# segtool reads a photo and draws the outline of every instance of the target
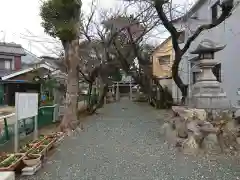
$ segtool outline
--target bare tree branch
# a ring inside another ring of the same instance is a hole
[[[201,25],[195,32],[187,41],[183,49],[182,50],[182,54],[184,54],[189,48],[192,42],[199,36],[202,31],[214,28],[215,27],[222,23],[227,18],[231,15],[231,12],[233,8],[233,1],[231,0],[230,1],[230,4],[229,2],[221,4],[221,6],[219,3],[219,7],[220,5],[222,9],[222,12],[219,18],[212,22],[213,23]],[[232,4],[231,2],[232,1]]]

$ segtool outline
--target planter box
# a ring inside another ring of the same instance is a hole
[[[27,151],[24,149],[23,148],[19,150],[19,153],[23,154],[27,154],[33,149],[34,149],[33,145],[29,145],[30,147]]]
[[[53,146],[56,141],[56,138],[52,138],[50,142],[47,144],[43,144],[41,145],[46,146],[46,151],[48,152]],[[46,140],[49,138],[44,139]]]
[[[46,138],[45,136],[44,138],[35,140],[29,143],[30,146],[37,146],[41,144],[43,140],[44,141]]]
[[[1,162],[0,166],[0,171],[14,171],[20,164],[24,156],[24,154],[14,154],[12,155],[8,158]],[[12,164],[6,167],[1,167],[1,164],[4,164],[5,163],[12,158],[14,158],[14,156],[17,156],[17,161],[16,161]]]
[[[46,152],[47,146],[41,145],[38,147],[36,147],[32,149],[29,153],[30,154],[35,154],[33,155],[37,154],[35,155],[39,154],[43,156],[47,155],[46,154]],[[39,152],[37,152],[34,150],[39,148],[43,149]]]
[[[9,158],[10,154],[5,154],[4,152],[4,155],[0,156],[1,158],[0,159],[0,163],[4,161]]]
[[[55,141],[54,146],[56,147],[60,145],[64,139],[64,135],[61,136]]]

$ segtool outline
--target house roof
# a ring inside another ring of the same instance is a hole
[[[46,64],[38,64],[36,67],[36,65],[33,67],[28,68],[19,70],[11,73],[2,77],[1,79],[3,80],[7,80],[14,77],[27,73],[40,68],[44,68],[50,71],[55,71],[55,69]]]
[[[22,56],[25,56],[26,54],[24,49],[23,49],[21,45],[13,43],[0,43],[0,54],[6,54],[10,55],[15,54]]]
[[[162,47],[170,40],[171,40],[171,36],[170,36],[164,40],[160,45],[155,48],[152,54],[154,54],[158,49]]]
[[[11,73],[13,71],[6,69],[1,69],[0,72],[0,77],[2,77]]]
[[[178,18],[173,20],[172,22],[176,22],[181,20],[184,21],[188,18],[190,17],[200,9],[203,4],[206,4],[204,3],[208,0],[197,0],[196,2],[187,13],[182,16],[178,17]]]

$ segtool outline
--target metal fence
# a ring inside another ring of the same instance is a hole
[[[13,113],[8,115],[0,117],[0,145],[2,145],[13,139],[14,135],[14,125],[16,121],[15,117],[15,113]],[[38,128],[42,128],[46,126],[50,125],[55,122],[58,118],[59,110],[59,105],[56,104],[52,106],[44,106],[39,108],[38,115]],[[26,136],[34,131],[34,118],[26,118],[28,119],[23,119],[18,121],[19,131],[19,135],[20,139]]]

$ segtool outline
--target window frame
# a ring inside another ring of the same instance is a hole
[[[14,60],[5,58],[0,58],[0,60],[3,64],[3,68],[1,65],[0,68],[2,70],[13,70],[13,63],[12,65],[13,61]],[[6,63],[8,62],[10,66],[9,67],[9,68],[6,67]]]
[[[218,10],[220,9],[217,9],[221,6],[219,6],[220,4],[220,0],[219,0],[211,6],[211,10],[212,22],[216,21],[217,20],[219,15],[219,11]]]
[[[160,65],[169,65],[171,61],[171,55],[163,55],[165,56],[160,56],[157,58]],[[166,57],[168,57],[168,61],[162,60]]]
[[[212,71],[215,76],[217,80],[217,81],[221,83],[222,81],[222,70],[221,63],[217,64],[212,68]]]

